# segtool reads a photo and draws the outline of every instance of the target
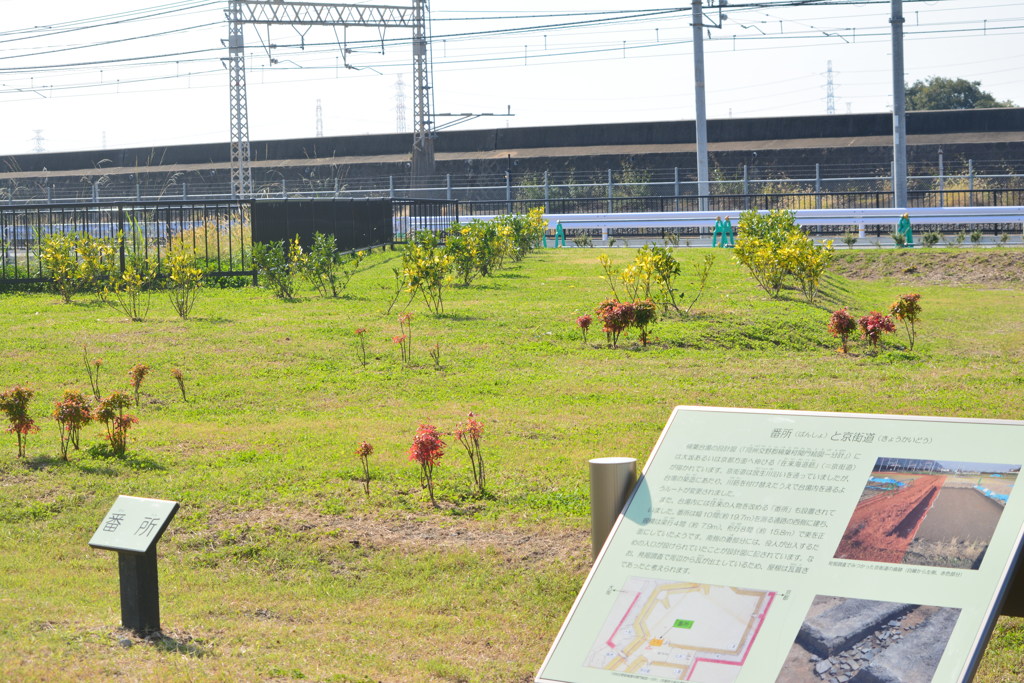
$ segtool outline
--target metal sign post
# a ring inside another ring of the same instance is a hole
[[[89,542],[90,547],[117,551],[119,556],[119,570],[122,626],[141,634],[160,631],[159,595],[156,544],[180,507],[178,502],[121,495],[118,497]]]

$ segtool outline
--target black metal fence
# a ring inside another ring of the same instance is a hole
[[[453,200],[407,199],[394,199],[393,203],[394,209],[394,241],[398,243],[405,243],[417,232],[427,230],[437,232],[447,230],[452,223],[459,220],[461,203]]]
[[[123,270],[128,256],[140,256],[155,263],[158,269],[174,245],[188,246],[204,264],[211,275],[233,275],[251,272],[251,246],[250,203],[234,201],[201,202],[151,202],[96,204],[29,205],[0,207],[0,280],[32,282],[45,279],[42,251],[48,238],[62,234],[85,234],[110,242],[117,251],[116,256]]]
[[[892,191],[872,191],[867,192],[822,192],[713,195],[703,198],[696,196],[579,197],[571,198],[521,199],[486,201],[463,201],[458,204],[463,215],[484,215],[522,213],[542,205],[548,213],[609,213],[713,211],[734,212],[752,209],[767,210],[893,208]],[[912,191],[908,193],[908,208],[962,207],[973,206],[1024,206],[1024,188],[999,189]]]
[[[177,246],[186,247],[199,258],[210,276],[252,276],[254,271],[251,253],[253,242],[286,240],[298,235],[304,246],[308,246],[315,231],[334,235],[339,249],[345,251],[404,241],[412,231],[446,229],[459,215],[458,202],[442,200],[338,199],[308,200],[284,200],[127,202],[0,206],[0,281],[10,283],[44,282],[46,276],[42,255],[47,239],[60,234],[86,234],[113,244],[121,270],[133,256],[153,261],[159,271],[169,251]]]

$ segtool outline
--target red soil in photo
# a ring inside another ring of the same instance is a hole
[[[920,477],[895,493],[876,496],[862,501],[857,505],[835,555],[835,558],[896,563],[903,563],[907,549],[946,479],[945,475],[931,475]]]

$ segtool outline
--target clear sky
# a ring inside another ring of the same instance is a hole
[[[221,60],[226,54],[225,0],[48,1],[0,0],[0,155],[28,153],[38,146],[53,151],[227,141],[229,137],[228,82]],[[437,113],[514,113],[514,117],[483,118],[461,125],[465,128],[694,119],[693,48],[690,3],[641,2],[635,7],[608,0],[497,3],[462,0],[434,0],[431,4],[435,107]],[[721,26],[704,34],[709,118],[826,114],[828,66],[830,60],[836,113],[891,111],[890,1],[857,3],[841,0],[744,2],[732,0]],[[404,93],[407,131],[412,127],[412,68],[409,30],[310,28],[303,34],[289,27],[245,27],[250,138],[256,140],[315,136],[319,100],[324,136],[398,132],[398,92]],[[1019,0],[903,0],[906,21],[905,74],[907,82],[939,75],[977,81],[998,99],[1024,103],[1024,3]],[[706,16],[717,24],[719,12],[708,8]]]

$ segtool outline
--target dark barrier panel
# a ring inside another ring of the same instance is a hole
[[[647,122],[454,131],[439,132],[435,145],[437,152],[457,153],[572,146],[635,145],[693,143],[695,139],[694,123],[690,121]],[[714,119],[708,121],[709,142],[732,142],[813,138],[892,136],[892,116],[884,113]],[[28,154],[0,157],[0,170],[29,172],[103,168],[107,170],[178,164],[225,163],[229,161],[229,145],[222,143],[59,153]],[[251,141],[251,156],[254,161],[410,154],[412,134],[379,134],[374,135]],[[1024,130],[1024,108],[907,112],[907,128],[910,135],[986,132],[1018,132]]]
[[[314,233],[334,235],[339,251],[351,251],[391,243],[393,239],[393,213],[391,200],[345,200],[337,199],[310,200],[254,201],[252,211],[253,240],[259,242],[267,242],[291,240],[298,236],[301,245],[307,250],[311,245]]]

